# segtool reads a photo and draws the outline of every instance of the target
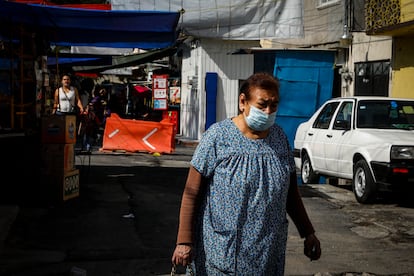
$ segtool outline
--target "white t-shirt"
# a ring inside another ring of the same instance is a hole
[[[59,88],[59,104],[57,110],[57,111],[62,112],[68,113],[69,112],[74,112],[75,110],[75,100],[76,96],[74,87],[71,86],[69,92],[67,93],[64,92],[62,87]]]

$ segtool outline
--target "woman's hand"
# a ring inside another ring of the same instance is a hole
[[[311,234],[307,236],[304,241],[304,254],[308,257],[309,257],[311,261],[313,260],[317,260],[320,258],[321,254],[321,249],[320,242],[317,237],[313,234]]]
[[[177,245],[174,251],[172,258],[172,263],[175,265],[179,265],[186,266],[191,263],[193,255],[192,249],[192,245],[186,244],[180,244],[178,245]]]

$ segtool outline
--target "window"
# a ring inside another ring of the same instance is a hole
[[[324,129],[328,129],[332,118],[339,103],[338,102],[334,102],[326,105],[320,113],[314,123],[313,127],[316,128]]]
[[[389,77],[390,67],[390,61],[386,60],[385,61],[363,62],[359,63],[355,63],[355,96],[388,96]]]
[[[345,130],[349,130],[351,126],[352,109],[353,103],[351,102],[344,102],[341,106],[339,111],[335,119],[335,123],[334,124],[333,129]]]
[[[357,126],[360,128],[393,129],[395,128],[404,129],[414,129],[414,121],[412,116],[414,116],[414,101],[410,101],[406,102],[402,101],[397,101],[383,100],[381,101],[375,100],[370,101],[366,100],[360,102],[358,107],[357,122]]]

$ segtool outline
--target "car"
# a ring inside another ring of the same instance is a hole
[[[334,180],[345,179],[352,183],[352,190],[357,201],[362,204],[372,203],[377,200],[381,191],[394,193],[399,192],[404,193],[405,190],[413,189],[414,185],[414,99],[368,96],[335,97],[324,102],[308,120],[299,124],[295,133],[293,150],[296,166],[300,173],[302,184],[312,184],[319,183],[321,176]]]

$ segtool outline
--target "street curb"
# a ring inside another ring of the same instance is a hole
[[[184,139],[176,138],[176,145],[179,145],[187,147],[196,147],[198,145],[199,141],[197,140]]]

